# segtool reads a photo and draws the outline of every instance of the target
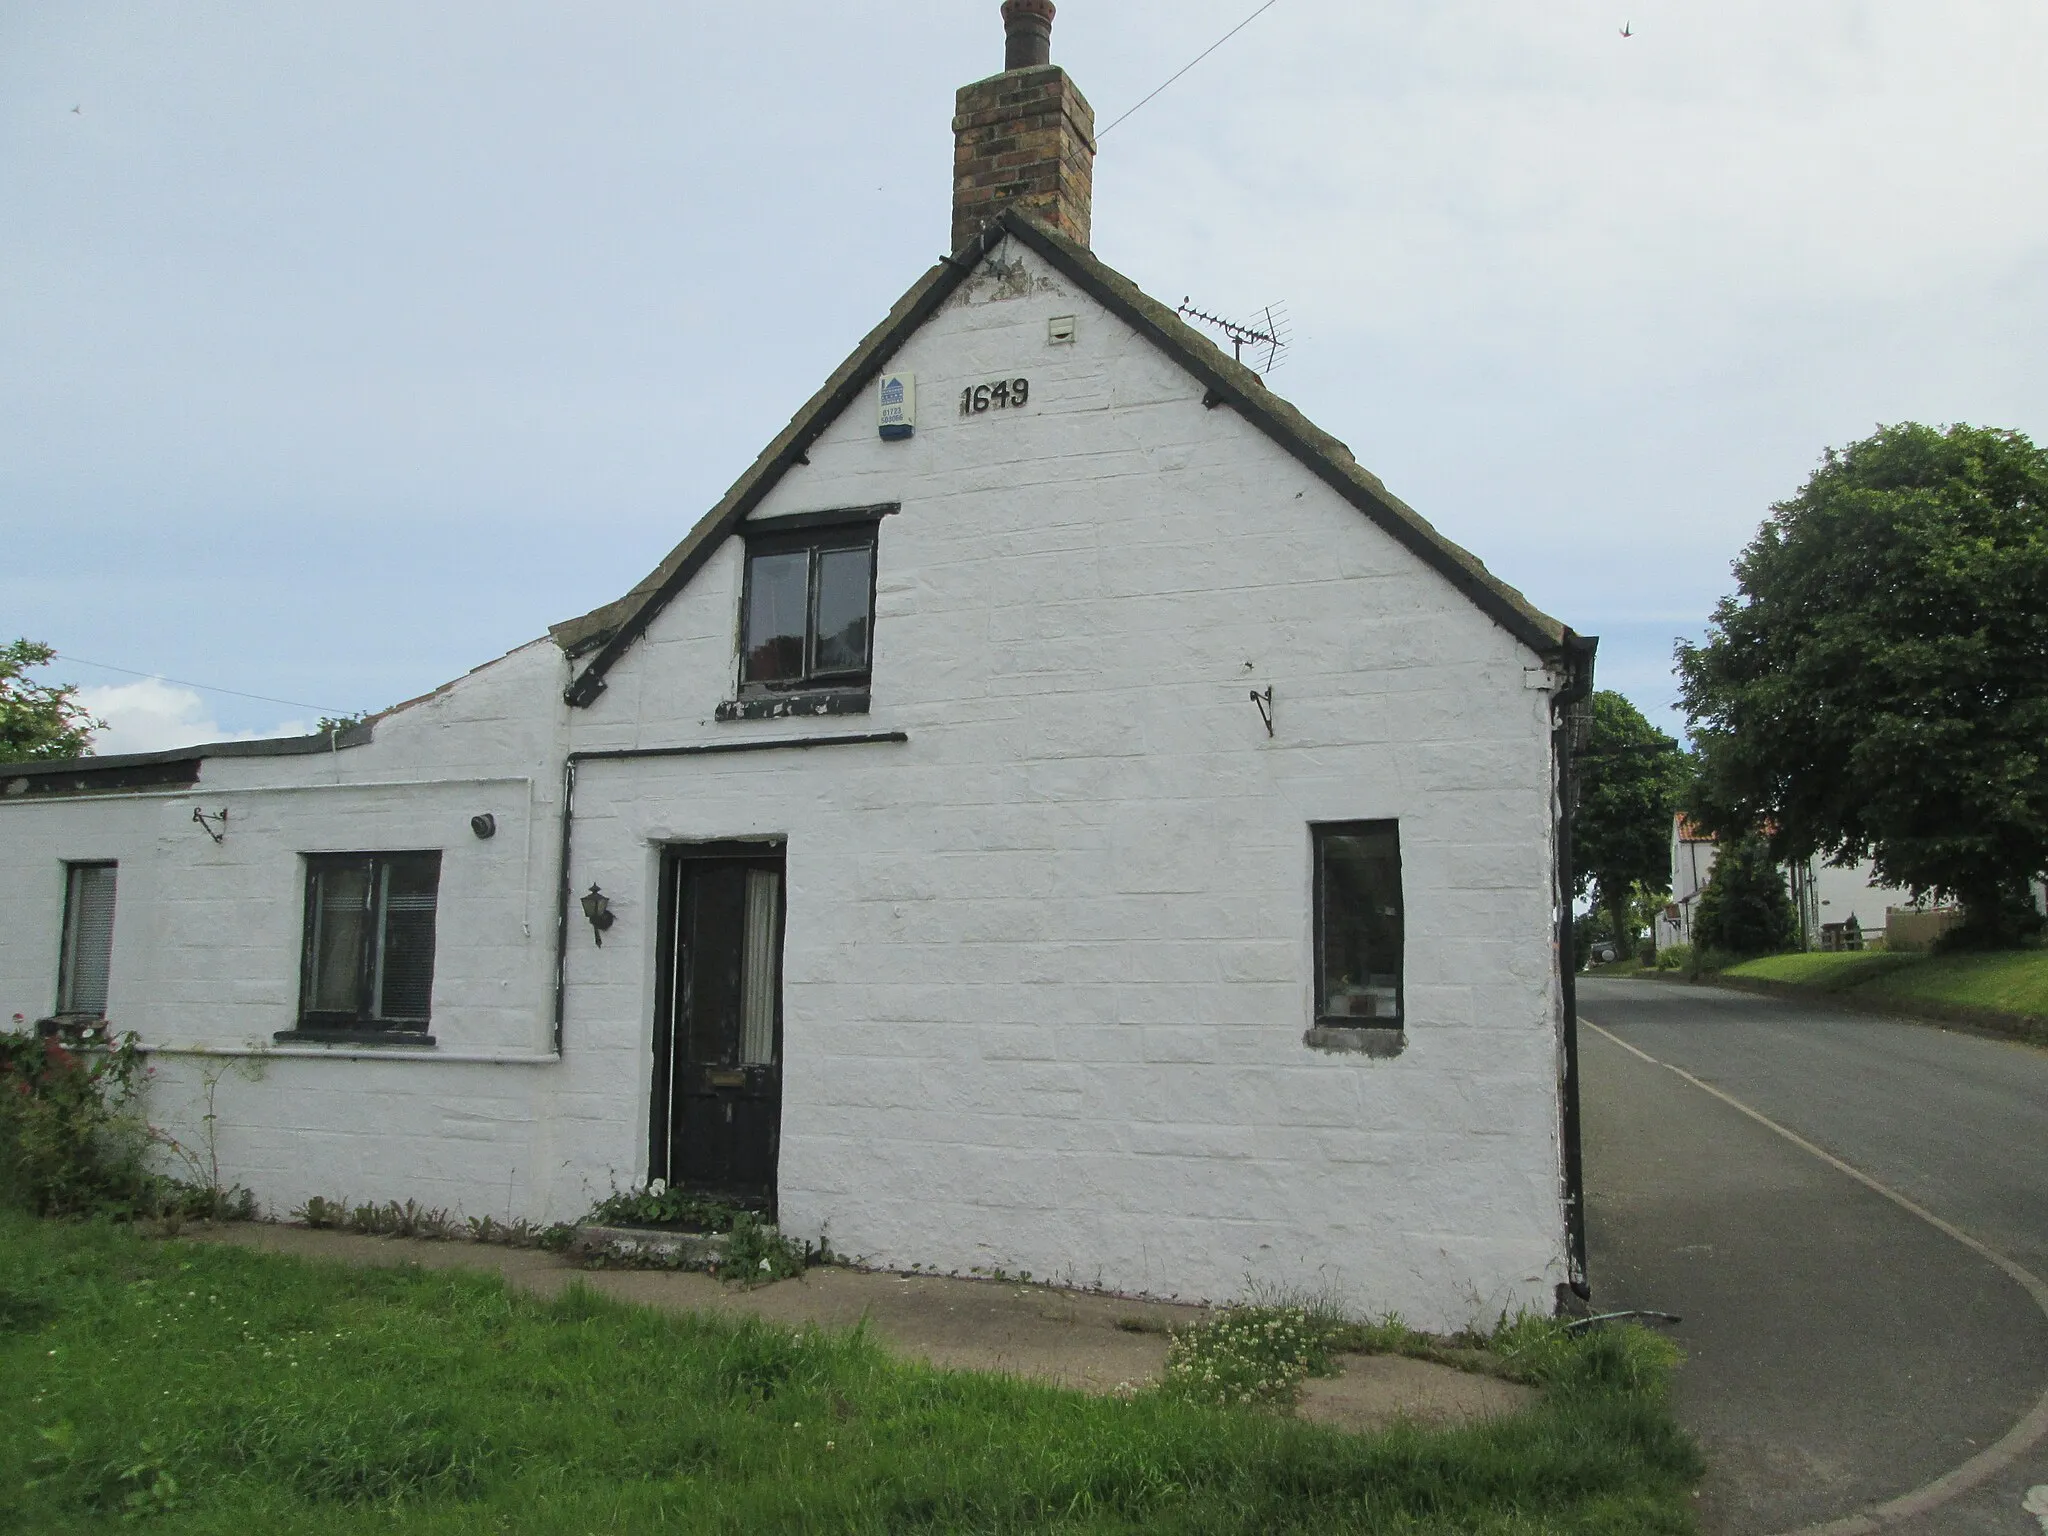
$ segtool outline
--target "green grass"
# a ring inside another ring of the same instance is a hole
[[[1860,1001],[1896,1000],[2048,1018],[2048,950],[2037,949],[2013,952],[1940,955],[1877,952],[1788,954],[1765,957],[1729,967],[1723,974],[1732,977],[1795,985]]]
[[[859,1332],[834,1334],[628,1308],[579,1289],[546,1303],[476,1274],[319,1266],[233,1247],[148,1241],[115,1226],[44,1223],[0,1213],[0,1530],[43,1533],[111,1530],[131,1516],[158,1533],[538,1532],[1122,1532],[1687,1533],[1699,1454],[1668,1413],[1660,1341],[1618,1330],[1558,1350],[1539,1407],[1514,1418],[1454,1431],[1352,1437],[1269,1413],[1201,1407],[1152,1391],[1126,1401],[895,1362]]]

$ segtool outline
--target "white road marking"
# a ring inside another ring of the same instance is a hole
[[[1996,1442],[1941,1477],[1861,1514],[1802,1528],[1786,1536],[1866,1536],[1932,1510],[2005,1470],[2048,1436],[2048,1391],[2044,1391],[2032,1408]],[[2004,1272],[2028,1292],[2048,1318],[2048,1282],[1905,1196],[1720,1089],[1681,1068],[1651,1056],[1582,1016],[1579,1022],[1645,1063],[1666,1069],[1931,1226]],[[2022,1509],[2038,1516],[2048,1533],[2048,1484],[2030,1489]]]

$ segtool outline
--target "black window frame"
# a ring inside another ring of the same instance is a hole
[[[444,851],[437,849],[388,850],[309,853],[303,855],[303,919],[297,1028],[277,1033],[276,1040],[369,1040],[383,1043],[434,1044],[430,1032],[434,975],[438,965],[440,889]],[[432,860],[433,873],[433,941],[429,951],[426,981],[426,1013],[417,1017],[384,1017],[378,1010],[376,957],[386,935],[388,882],[378,877],[399,860]],[[366,869],[369,900],[365,939],[374,934],[378,943],[362,942],[356,958],[356,1004],[352,1010],[314,1008],[320,918],[319,891],[322,872],[343,870],[353,867]]]
[[[1395,1037],[1404,1035],[1408,1020],[1405,995],[1406,947],[1406,897],[1398,818],[1310,824],[1313,875],[1314,1023],[1310,1044],[1332,1043],[1315,1036],[1358,1037]],[[1327,989],[1328,975],[1326,939],[1329,911],[1326,847],[1331,838],[1389,834],[1393,840],[1396,907],[1395,921],[1394,1014],[1391,1018],[1331,1012]]]
[[[806,516],[770,521],[757,529],[741,528],[745,548],[737,627],[737,700],[781,699],[790,695],[864,694],[871,686],[875,641],[875,609],[879,562],[879,524],[885,509],[866,509],[847,515]],[[808,553],[803,666],[797,678],[749,679],[748,621],[753,599],[755,560],[760,557],[801,552]],[[820,671],[816,667],[819,555],[835,550],[864,548],[870,555],[866,616],[866,665],[856,670]]]
[[[61,929],[57,992],[55,1014],[59,1017],[105,1019],[106,999],[102,997],[99,1009],[77,1007],[79,924],[82,916],[79,899],[80,877],[88,871],[105,870],[114,872],[115,888],[112,904],[115,910],[108,918],[106,940],[108,973],[103,988],[110,990],[114,918],[118,910],[118,860],[66,860],[64,909]]]

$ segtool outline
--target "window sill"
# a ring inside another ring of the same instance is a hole
[[[716,707],[715,718],[721,722],[815,716],[867,714],[870,706],[870,690],[863,687],[822,689],[753,695],[721,702]]]
[[[311,1045],[328,1044],[355,1047],[381,1047],[401,1051],[430,1049],[435,1047],[435,1037],[424,1032],[388,1030],[325,1028],[315,1026],[275,1032],[272,1040],[279,1045]]]
[[[1310,1048],[1336,1053],[1355,1053],[1377,1058],[1393,1058],[1405,1051],[1405,1029],[1399,1024],[1369,1026],[1350,1024],[1338,1025],[1320,1024],[1304,1033],[1303,1043]]]

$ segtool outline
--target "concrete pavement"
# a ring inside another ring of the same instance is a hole
[[[1582,982],[1581,1016],[1613,1033],[1584,1032],[1585,1128],[1592,1279],[1598,1308],[1645,1306],[1684,1315],[1674,1334],[1693,1358],[1679,1378],[1678,1411],[1704,1442],[1714,1467],[1701,1493],[1705,1528],[1763,1536],[1841,1518],[1921,1489],[1985,1452],[2040,1406],[2048,1383],[2048,1317],[2023,1285],[1952,1237],[1662,1065],[1681,1067],[2039,1274],[2048,1272],[2048,1052],[1772,999],[1665,982]],[[2030,1486],[2048,1481],[2048,1446],[2039,1443],[1968,1492],[1883,1529],[2039,1536],[2041,1524],[2021,1507]]]
[[[663,1310],[754,1317],[791,1326],[849,1328],[862,1323],[885,1349],[944,1368],[1001,1372],[1100,1395],[1151,1385],[1164,1371],[1168,1328],[1187,1326],[1209,1315],[1206,1308],[1066,1290],[1042,1284],[866,1271],[833,1266],[751,1289],[728,1286],[701,1272],[577,1269],[556,1254],[494,1245],[385,1238],[261,1223],[188,1228],[185,1237],[361,1267],[462,1268],[498,1275],[513,1287],[551,1298],[575,1283],[618,1300]],[[1399,1419],[1446,1426],[1515,1413],[1534,1402],[1535,1390],[1495,1378],[1401,1357],[1343,1355],[1336,1376],[1306,1383],[1296,1414],[1304,1419],[1352,1431],[1380,1429]]]

